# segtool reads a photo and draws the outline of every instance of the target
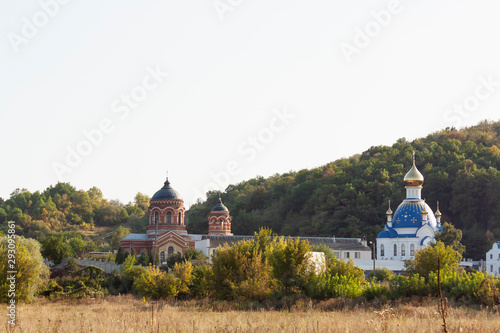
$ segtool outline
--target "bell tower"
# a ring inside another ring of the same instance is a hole
[[[229,211],[223,203],[219,195],[219,200],[217,204],[212,208],[210,215],[208,218],[209,226],[209,230],[208,235],[232,235],[231,230],[231,219]]]

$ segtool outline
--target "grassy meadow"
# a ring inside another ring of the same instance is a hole
[[[379,308],[360,306],[349,306],[339,307],[337,301],[333,300],[318,303],[313,307],[310,301],[299,302],[286,311],[265,310],[249,311],[241,311],[224,309],[227,304],[210,302],[196,303],[181,303],[149,302],[128,296],[116,296],[103,299],[87,299],[77,302],[56,301],[50,302],[42,299],[34,303],[18,306],[17,323],[13,330],[7,327],[7,331],[14,332],[159,332],[387,332],[442,332],[442,320],[437,311],[437,304],[432,300],[424,302],[403,304],[392,307],[386,306]],[[458,307],[449,307],[447,320],[449,332],[500,332],[500,317],[498,310]]]

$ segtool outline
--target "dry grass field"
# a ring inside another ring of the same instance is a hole
[[[410,305],[401,305],[394,308],[386,307],[378,310],[360,308],[328,311],[320,310],[308,310],[307,304],[303,304],[302,309],[293,308],[289,311],[224,311],[200,310],[193,306],[174,306],[163,303],[151,303],[128,297],[110,297],[103,300],[87,300],[79,302],[47,302],[42,300],[35,303],[18,307],[18,320],[13,332],[174,332],[350,332],[442,332],[442,322],[434,304],[418,306]],[[496,311],[461,308],[449,308],[448,327],[450,332],[500,332],[500,314]]]

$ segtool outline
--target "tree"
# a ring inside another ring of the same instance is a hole
[[[450,223],[444,221],[443,228],[443,232],[436,232],[435,237],[435,241],[442,241],[446,246],[450,246],[461,255],[465,252],[466,246],[461,243],[462,237],[462,231],[456,228]]]
[[[59,236],[53,236],[47,237],[41,241],[42,247],[42,253],[43,257],[51,261],[56,265],[62,262],[66,258],[74,254],[73,250],[69,244],[65,242],[62,236],[58,235]]]
[[[15,238],[9,238],[6,236],[0,236],[0,282],[0,301],[5,302],[10,299],[9,294],[10,284],[7,279],[11,275],[6,272],[13,270],[17,271],[16,278],[15,299],[20,300],[31,301],[44,286],[48,283],[49,271],[43,260],[40,250],[40,243],[33,239],[27,239],[21,236],[15,236]],[[15,239],[15,270],[7,265],[11,264],[9,254],[13,253],[8,251],[12,248],[12,244]]]
[[[189,261],[193,261],[198,260],[204,261],[208,259],[207,256],[205,256],[201,250],[197,249],[186,249],[185,252],[184,256],[185,260]]]
[[[450,246],[446,246],[442,241],[438,241],[434,246],[431,246],[417,250],[415,254],[415,258],[413,261],[409,260],[405,261],[405,269],[411,274],[418,274],[426,278],[428,277],[430,272],[436,272],[438,269],[438,258],[440,258],[440,263],[442,271],[453,271],[457,269],[462,257],[457,251]]]
[[[121,247],[120,242],[120,240],[127,236],[129,233],[130,235],[130,230],[120,225],[116,230],[114,234],[113,235],[111,242],[111,245],[114,250],[117,249],[119,249]]]
[[[346,263],[343,259],[339,259],[334,256],[328,260],[327,273],[333,276],[336,275],[348,276],[349,275],[361,281],[364,280],[364,271],[354,265],[354,263],[351,258]]]
[[[307,264],[307,253],[311,251],[309,243],[298,238],[294,239],[290,238],[279,237],[278,240],[270,252],[267,256],[272,267],[273,276],[278,280],[285,294],[289,293],[297,288],[303,287],[303,282],[306,276]]]
[[[275,284],[275,280],[272,277],[272,268],[264,254],[259,251],[255,239],[240,241],[232,246],[219,247],[212,258],[213,269],[209,271],[213,276],[213,284],[217,297],[223,299],[231,299],[238,298],[254,300],[263,300],[269,296]],[[197,292],[208,293],[206,289],[207,285],[206,280],[200,277],[201,271],[195,274],[196,281],[200,282],[196,288]]]
[[[138,263],[143,266],[148,266],[150,262],[149,260],[149,256],[146,250],[142,250],[139,257]]]
[[[119,247],[118,250],[115,260],[115,263],[119,265],[123,263],[125,259],[125,257],[123,251],[121,247]]]

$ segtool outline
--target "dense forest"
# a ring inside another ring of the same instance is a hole
[[[500,238],[500,122],[485,122],[463,129],[449,128],[410,142],[403,138],[391,146],[372,147],[362,154],[339,160],[317,168],[275,175],[268,178],[259,177],[228,187],[221,195],[233,218],[232,233],[250,235],[264,225],[283,235],[355,237],[367,236],[372,241],[383,227],[389,199],[394,211],[405,196],[403,177],[411,166],[413,150],[417,155],[416,163],[425,178],[422,194],[434,211],[438,200],[443,219],[463,231],[463,242],[467,247],[464,257],[482,259],[494,240]],[[104,199],[100,190],[94,187],[86,191],[76,189],[68,183],[59,183],[40,193],[17,189],[5,200],[0,197],[0,226],[5,229],[7,220],[15,220],[18,234],[27,237],[41,239],[48,235],[62,234],[67,242],[72,242],[74,250],[105,250],[117,247],[117,239],[111,239],[117,227],[123,225],[133,232],[142,232],[146,226],[149,197],[140,193],[128,204]],[[187,227],[189,233],[208,233],[207,217],[219,194],[209,191],[207,200],[193,205],[187,213],[188,222]]]

